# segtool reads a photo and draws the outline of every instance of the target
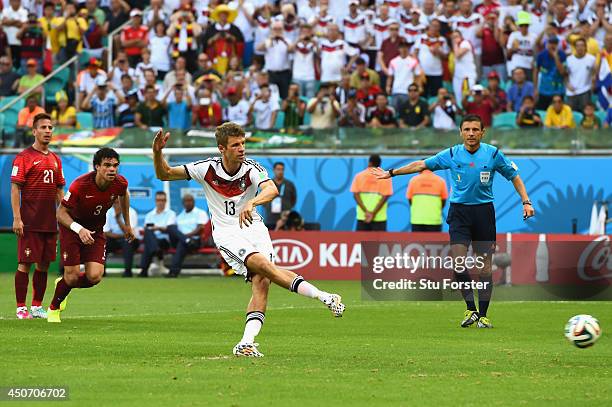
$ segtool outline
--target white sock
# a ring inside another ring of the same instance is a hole
[[[294,291],[301,295],[311,298],[316,298],[323,302],[326,302],[330,296],[330,294],[326,292],[320,290],[310,283],[304,280],[302,276],[297,276],[292,283],[292,291]],[[295,287],[297,284],[297,288]]]
[[[265,320],[265,313],[258,311],[253,311],[246,314],[246,322],[243,336],[241,342],[244,343],[253,343],[255,340],[255,338],[259,333]]]

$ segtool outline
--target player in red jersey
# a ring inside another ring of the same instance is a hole
[[[94,171],[90,172],[79,177],[72,182],[57,211],[57,216],[60,226],[60,251],[64,264],[64,276],[56,280],[55,292],[48,312],[48,322],[61,322],[60,312],[65,309],[66,299],[72,288],[88,288],[100,283],[104,272],[106,238],[103,232],[107,210],[119,199],[126,229],[125,238],[130,242],[135,238],[131,227],[129,213],[130,203],[127,180],[117,173],[119,162],[119,155],[111,148],[102,148],[95,153],[93,160]],[[85,264],[85,273],[80,273],[80,264]]]
[[[42,113],[34,117],[32,130],[35,140],[34,144],[17,155],[14,160],[11,175],[11,203],[13,214],[13,230],[18,239],[18,267],[15,277],[15,288],[17,307],[16,315],[18,319],[46,318],[46,313],[42,305],[47,283],[47,274],[50,262],[56,259],[57,225],[55,213],[57,205],[63,198],[63,188],[65,184],[60,157],[49,150],[48,146],[52,138],[53,126],[49,115]],[[33,277],[33,295],[30,313],[26,306],[26,299],[29,282],[29,272],[34,262],[35,270]]]

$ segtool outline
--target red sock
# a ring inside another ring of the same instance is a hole
[[[48,274],[47,272],[43,272],[39,270],[35,270],[32,281],[33,287],[33,293],[32,306],[41,306],[45,293],[47,285],[47,278]]]
[[[58,282],[56,287],[52,301],[50,305],[50,309],[53,310],[59,309],[61,303],[71,291],[71,287],[68,286],[63,278]]]
[[[89,288],[95,285],[88,280],[85,274],[86,273],[81,273],[80,272],[79,277],[76,288],[77,287],[80,288]]]
[[[17,307],[24,307],[26,301],[27,291],[29,283],[29,276],[27,272],[22,272],[18,270],[15,275],[14,281]]]

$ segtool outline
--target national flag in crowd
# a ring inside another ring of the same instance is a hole
[[[599,102],[601,106],[605,111],[612,103],[612,72],[608,63],[607,58],[601,58],[601,64],[597,80],[596,88],[597,90]]]

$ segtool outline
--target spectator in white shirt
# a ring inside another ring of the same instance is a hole
[[[2,21],[2,28],[7,36],[7,40],[10,47],[14,66],[18,69],[21,58],[21,41],[17,38],[17,34],[28,19],[28,12],[21,4],[21,0],[10,0],[10,7],[5,7],[2,11],[1,17]]]
[[[368,38],[368,24],[366,16],[359,12],[359,1],[355,0],[349,0],[349,14],[342,19],[340,23],[340,29],[344,35],[344,40],[353,47],[361,49],[366,46]]]
[[[300,93],[309,99],[314,96],[316,89],[316,69],[318,50],[318,44],[313,40],[312,28],[308,23],[301,26],[300,36],[293,49],[293,65],[292,74],[293,82],[297,84],[300,88]]]
[[[567,104],[571,107],[573,111],[577,111],[582,112],[586,104],[591,101],[592,87],[596,73],[596,58],[592,55],[587,53],[586,39],[580,38],[575,41],[576,54],[568,57],[566,61],[566,68],[567,72],[566,81],[566,88]]]
[[[359,55],[359,51],[349,46],[345,41],[341,39],[337,24],[330,24],[328,28],[328,33],[327,38],[321,39],[319,44],[320,48],[321,68],[321,82],[339,82],[341,79],[343,69],[348,70],[352,65]],[[351,58],[347,64],[347,57]]]
[[[405,40],[401,40],[399,46],[399,56],[395,57],[389,64],[389,75],[386,84],[386,93],[391,96],[391,103],[395,111],[399,111],[400,105],[408,100],[408,87],[413,83],[422,83],[424,77],[423,72],[417,60],[409,54],[409,45]]]
[[[421,35],[413,47],[413,54],[418,60],[426,76],[425,97],[436,96],[443,83],[442,79],[443,71],[442,60],[448,56],[449,48],[446,39],[440,35],[440,22],[436,20],[432,20],[429,26],[426,34]]]
[[[283,36],[283,23],[280,21],[275,21],[272,25],[269,38],[257,47],[257,51],[265,51],[265,65],[264,69],[268,72],[270,82],[278,86],[281,99],[287,98],[288,89],[291,79],[291,72],[289,62],[289,54],[293,49],[293,45],[288,42]]]
[[[432,124],[435,129],[446,130],[452,130],[456,129],[455,117],[459,112],[459,110],[452,95],[448,93],[447,88],[439,88],[437,95],[437,99],[430,105],[429,110],[432,115]]]
[[[223,120],[233,122],[241,126],[248,126],[249,122],[249,103],[245,100],[244,100],[235,87],[229,87],[226,92],[229,103],[223,110]]]
[[[477,13],[473,12],[472,1],[470,0],[461,0],[459,4],[460,14],[451,19],[453,30],[460,31],[464,39],[472,44],[474,53],[475,54],[477,61],[482,53],[482,40],[477,35],[477,33],[481,28],[484,23],[484,17]]]
[[[268,130],[274,128],[278,111],[280,107],[277,100],[272,99],[269,87],[268,85],[260,86],[259,93],[251,104],[249,110],[249,121],[254,123],[255,128],[262,130]],[[254,112],[255,116],[255,120],[253,121],[252,116]]]
[[[476,83],[477,75],[474,51],[470,42],[463,38],[461,32],[457,30],[451,34],[452,47],[455,58],[454,72],[452,81],[455,100],[463,100],[463,90],[465,89],[470,90]]]
[[[529,79],[532,77],[535,50],[537,38],[535,34],[529,32],[529,28],[531,21],[531,17],[529,13],[525,12],[519,12],[517,24],[520,29],[511,33],[507,41],[507,46],[508,72],[513,72],[515,68],[522,68]]]
[[[380,72],[380,67],[377,62],[377,53],[381,48],[382,42],[390,36],[389,28],[393,23],[397,23],[397,21],[389,16],[389,6],[385,4],[379,5],[379,16],[372,21],[370,31],[374,39],[370,44],[368,51],[369,56],[371,61],[376,61],[375,69]],[[372,67],[372,62],[370,64]]]

